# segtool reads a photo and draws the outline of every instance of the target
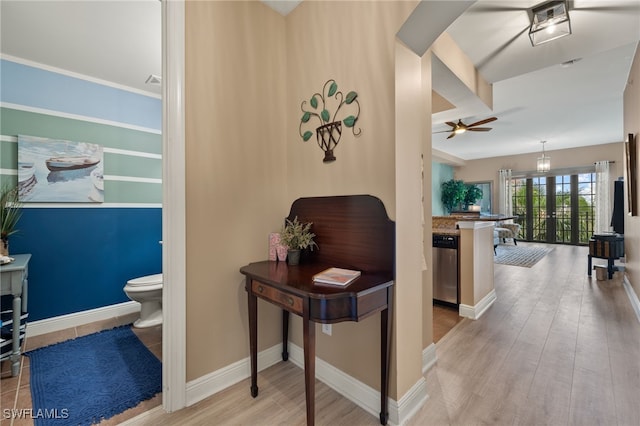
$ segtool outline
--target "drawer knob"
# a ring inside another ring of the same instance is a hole
[[[264,289],[262,285],[259,285],[258,288],[257,286],[258,292],[262,293]]]
[[[294,301],[292,297],[288,297],[287,300],[288,304],[291,306],[295,305],[294,304]]]

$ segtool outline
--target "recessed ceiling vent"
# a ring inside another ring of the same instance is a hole
[[[160,85],[162,80],[162,77],[155,75],[151,74],[147,79],[145,83],[147,84],[154,85]]]
[[[577,58],[575,59],[569,60],[562,63],[561,62],[561,66],[566,68],[571,66],[575,64],[577,62],[581,60],[581,58]]]

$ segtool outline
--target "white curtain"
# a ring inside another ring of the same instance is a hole
[[[595,163],[596,171],[595,206],[595,223],[594,232],[597,233],[609,232],[611,229],[611,216],[612,212],[610,190],[610,182],[609,161],[599,161]]]
[[[512,194],[512,187],[511,183],[512,175],[512,169],[500,169],[499,172],[499,207],[498,212],[503,215],[510,216],[513,214]]]

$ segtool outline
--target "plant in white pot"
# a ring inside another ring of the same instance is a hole
[[[307,249],[313,250],[317,245],[314,240],[315,234],[310,231],[312,223],[300,223],[296,215],[293,221],[287,219],[281,231],[280,236],[281,243],[288,247],[288,255],[287,257],[289,265],[296,265],[299,263],[300,255],[300,251]]]
[[[21,204],[19,201],[18,188],[4,185],[0,190],[0,256],[8,256],[9,251],[9,236],[17,232],[16,226],[21,214]]]

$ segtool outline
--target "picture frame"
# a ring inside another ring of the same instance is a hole
[[[626,167],[627,171],[627,191],[628,211],[628,215],[633,216],[638,216],[638,212],[637,181],[638,177],[637,164],[637,139],[634,134],[630,133],[628,135],[628,140],[625,144]]]
[[[47,202],[60,203],[104,203],[104,156],[102,145],[88,142],[73,141],[26,135],[18,135],[18,189],[20,202],[27,203]]]

